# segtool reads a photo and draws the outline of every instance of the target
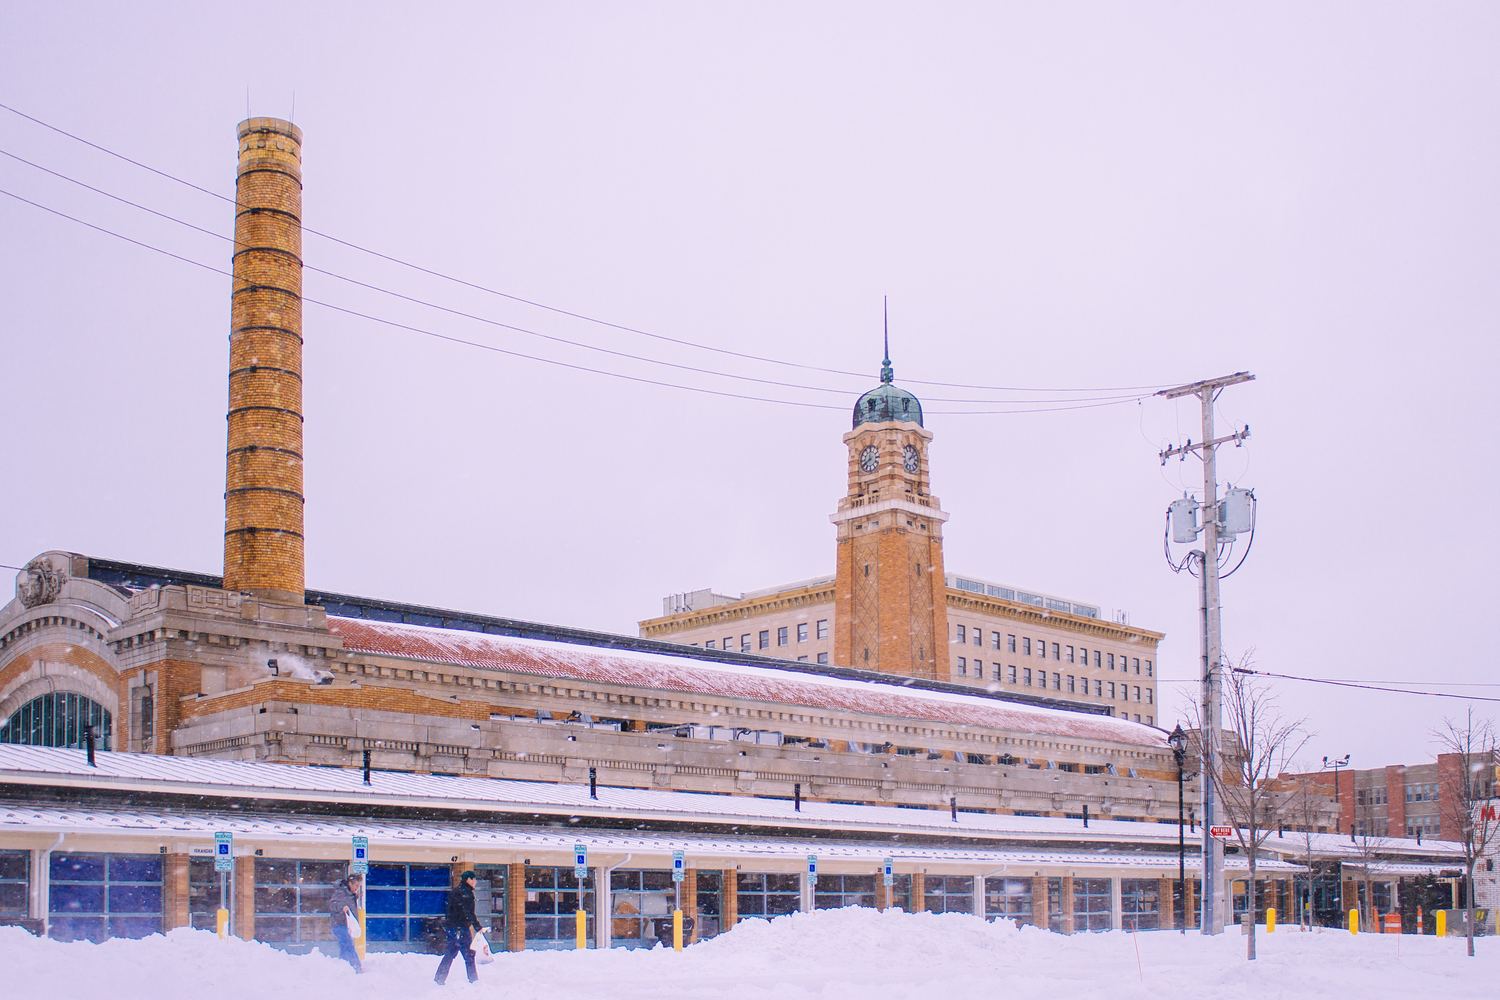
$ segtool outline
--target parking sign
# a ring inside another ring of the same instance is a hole
[[[883,868],[883,884],[888,887],[892,886],[894,881],[893,866],[893,859],[888,857],[884,859]]]
[[[684,881],[685,873],[685,852],[681,851],[673,851],[673,863],[672,874],[674,882],[680,882]]]
[[[575,863],[575,878],[581,881],[587,876],[587,850],[585,845],[581,843],[575,843],[574,847]]]
[[[364,836],[353,836],[352,841],[352,847],[351,862],[349,870],[351,874],[365,875],[368,870],[368,838]]]
[[[232,832],[216,832],[214,853],[215,861],[215,871],[220,872],[229,872],[233,870]]]
[[[809,881],[816,883],[818,876],[818,862],[817,855],[807,855],[807,872],[809,877]]]

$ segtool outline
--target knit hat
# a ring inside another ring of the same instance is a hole
[[[460,881],[471,879],[477,879],[477,875],[475,871],[471,870],[466,870],[460,874]]]

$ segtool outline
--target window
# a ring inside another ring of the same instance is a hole
[[[1047,686],[1047,672],[1043,670],[1038,670],[1038,686],[1044,690]]]
[[[697,933],[700,940],[714,937],[722,931],[722,873],[717,871],[699,869],[697,876],[697,898],[698,920]]]
[[[1057,672],[1053,672],[1052,677],[1052,682],[1054,690],[1060,690],[1061,686],[1061,675]]]
[[[826,652],[821,652],[816,655],[816,663],[825,665],[829,663],[829,654]]]
[[[1153,704],[1153,690],[1148,687],[1145,691],[1145,700],[1147,704]]]
[[[1101,668],[1102,652],[1096,649],[1094,652],[1094,666],[1097,668]]]
[[[1141,663],[1139,658],[1132,658],[1132,667],[1135,674],[1140,674],[1141,670]]]
[[[991,632],[992,644],[992,649],[997,651],[1001,650],[1001,633],[997,632]]]
[[[1023,682],[1024,686],[1032,686],[1032,668],[1025,668],[1023,672]]]
[[[962,624],[957,624],[955,627],[955,638],[958,643],[966,643],[966,626]]]
[[[572,867],[541,867],[527,866],[525,870],[525,938],[527,950],[573,949],[576,941],[576,911],[580,908],[579,887]],[[595,893],[591,885],[593,875],[590,871],[580,905],[586,912],[586,939],[592,944],[595,939]]]
[[[1075,648],[1071,645],[1065,646],[1065,653],[1066,661],[1070,663],[1075,662]]]
[[[808,641],[808,626],[806,622],[796,624],[796,641],[800,643]]]
[[[75,693],[53,692],[36,697],[24,704],[0,725],[0,744],[16,744],[49,747],[67,747],[82,748],[85,743],[85,725],[92,725],[98,749],[110,750],[111,714],[91,699]]]
[[[1111,929],[1111,892],[1110,879],[1074,878],[1074,928],[1076,932],[1104,931]]]
[[[1161,889],[1162,881],[1155,879],[1121,879],[1121,907],[1122,929],[1129,931],[1158,929],[1160,925]]]
[[[1013,653],[1017,652],[1017,637],[1014,635],[1007,635],[1007,651]]]
[[[1022,651],[1024,655],[1031,655],[1032,649],[1032,643],[1030,637],[1022,637]]]
[[[1109,696],[1112,700],[1115,696],[1115,690],[1116,686],[1115,682],[1109,682],[1108,686],[1109,692]]]
[[[1103,682],[1099,680],[1095,680],[1094,685],[1094,693],[1096,697],[1102,697]]]
[[[1080,647],[1080,661],[1083,666],[1087,667],[1089,660],[1089,653],[1088,648]]]
[[[836,909],[846,907],[860,907],[873,908],[875,904],[875,893],[876,875],[820,875],[815,886],[814,905],[816,909]]]
[[[800,876],[796,874],[770,874],[739,872],[737,878],[739,913],[741,918],[769,917],[797,912],[800,902]]]
[[[1008,918],[1020,924],[1028,924],[1032,922],[1033,913],[1031,880],[1026,878],[1009,878],[991,877],[985,879],[985,917],[990,918]]]
[[[674,887],[671,870],[615,870],[610,875],[611,894],[610,905],[611,948],[648,948],[658,944],[655,930],[656,920],[670,917],[673,909]]]
[[[729,651],[733,649],[733,636],[727,636],[723,638],[722,647],[725,651]]]
[[[347,861],[303,861],[288,859],[256,858],[254,864],[255,940],[280,946],[311,945],[332,939],[327,913],[329,897],[334,887],[346,875]]]
[[[999,682],[1001,679],[1001,664],[997,662],[992,664],[992,677],[995,682]]]
[[[1133,689],[1134,698],[1137,702],[1141,701],[1141,688],[1138,686],[1134,686]]]
[[[1075,676],[1070,674],[1067,678],[1067,689],[1068,693],[1075,693]]]
[[[1109,653],[1107,659],[1108,669],[1113,670],[1115,669],[1115,654]]]
[[[797,657],[797,662],[808,662],[810,658],[806,655],[802,655]]]
[[[752,637],[750,633],[744,633],[740,639],[740,652],[750,652],[752,647],[751,642]]]
[[[30,851],[0,851],[0,917],[27,917],[29,909]]]
[[[924,881],[924,906],[927,911],[935,913],[974,913],[974,879],[970,876],[946,876],[928,874]]]
[[[163,932],[163,858],[157,855],[95,854],[52,853],[49,858],[48,935],[60,941],[101,941],[111,938],[139,938]]]
[[[967,666],[966,659],[961,656],[957,658],[957,672],[959,676],[967,676]]]
[[[1145,662],[1145,667],[1147,677],[1153,676],[1153,662],[1148,658]]]
[[[983,630],[977,627],[975,627],[971,630],[972,634],[973,645],[982,647],[983,643]]]
[[[1061,660],[1060,648],[1060,644],[1056,642],[1051,643],[1052,657],[1055,660]]]
[[[154,738],[154,695],[152,685],[144,684],[133,689],[131,693],[135,726],[135,739],[144,749],[148,749]]]
[[[1007,681],[1012,684],[1017,683],[1017,668],[1014,664],[1007,667]]]
[[[716,649],[716,640],[710,639],[705,641],[704,646],[708,649]]]
[[[398,951],[428,951],[443,933],[442,919],[446,909],[447,893],[452,884],[451,866],[439,864],[370,864],[366,882],[367,932],[370,946],[385,945]],[[501,910],[505,907],[502,889]]]
[[[785,625],[777,628],[777,645],[781,647],[789,644],[789,629]]]
[[[828,619],[817,620],[816,627],[816,637],[821,640],[828,638]]]
[[[766,649],[770,647],[770,630],[760,630],[757,637],[759,649]]]
[[[1040,658],[1046,659],[1047,655],[1047,643],[1043,640],[1037,640],[1037,653]]]

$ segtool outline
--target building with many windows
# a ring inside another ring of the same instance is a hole
[[[1345,768],[1280,776],[1279,781],[1285,788],[1304,781],[1338,802],[1338,830],[1360,836],[1395,837],[1454,840],[1460,836],[1460,775],[1465,764],[1463,755],[1445,752],[1431,762],[1363,769]],[[1479,788],[1483,798],[1493,799],[1500,784],[1500,758],[1472,755],[1467,765],[1477,769]]]

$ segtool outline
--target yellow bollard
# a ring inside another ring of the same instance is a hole
[[[227,936],[229,920],[229,911],[221,906],[216,913],[216,932],[219,939],[225,939]]]
[[[356,911],[356,917],[360,930],[360,934],[354,943],[356,951],[362,963],[366,956],[367,933],[366,916],[366,910],[359,907]]]
[[[1268,907],[1265,912],[1265,924],[1267,933],[1274,933],[1276,928],[1277,914],[1275,907]]]
[[[578,909],[575,916],[576,930],[576,949],[583,950],[587,948],[587,934],[586,911],[582,909]]]
[[[673,912],[673,945],[674,951],[681,952],[683,945],[683,915],[682,910],[678,909]]]
[[[1358,935],[1359,931],[1359,911],[1356,909],[1351,909],[1348,914],[1348,926],[1349,930],[1352,935]]]
[[[1447,935],[1447,911],[1439,909],[1436,913],[1436,936],[1443,937]]]

